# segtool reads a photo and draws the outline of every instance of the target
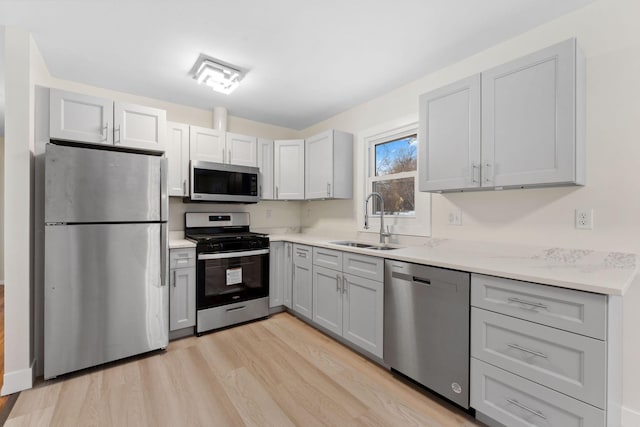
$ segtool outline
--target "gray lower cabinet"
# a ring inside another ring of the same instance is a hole
[[[292,244],[287,242],[272,242],[270,245],[270,267],[269,290],[269,304],[270,308],[281,306],[291,308],[292,285]]]
[[[195,326],[196,320],[196,300],[195,259],[195,248],[170,249],[170,302],[169,327],[170,331],[174,331]]]
[[[293,244],[293,273],[292,296],[292,304],[291,309],[296,313],[311,320],[313,319],[312,312],[312,247],[307,245]]]
[[[621,297],[607,296],[473,273],[471,290],[471,405],[479,414],[508,426],[619,426],[621,395]]]
[[[313,252],[313,321],[320,326],[342,337],[370,353],[381,358],[383,346],[383,259],[316,247]]]

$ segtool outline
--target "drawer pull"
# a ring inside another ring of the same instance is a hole
[[[510,302],[518,303],[544,309],[548,309],[548,306],[541,303],[533,302],[531,302],[517,298],[513,297],[511,297],[507,299]]]
[[[530,413],[539,417],[545,420],[548,418],[544,415],[544,414],[539,411],[529,408],[521,403],[514,399],[507,399],[507,402],[524,410],[530,412]]]
[[[509,347],[528,353],[536,356],[544,358],[549,358],[546,354],[529,349],[525,347],[523,347],[517,344],[507,344],[508,346]]]
[[[297,256],[303,258],[307,258],[307,254],[306,253],[298,252],[297,251]]]

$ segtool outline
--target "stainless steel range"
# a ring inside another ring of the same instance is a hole
[[[269,240],[267,235],[249,232],[249,213],[185,213],[185,237],[196,242],[197,265],[196,270],[196,303],[197,313],[196,330],[197,334],[227,326],[268,316],[269,278]]]

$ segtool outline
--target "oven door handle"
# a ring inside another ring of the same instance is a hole
[[[269,253],[269,249],[260,249],[262,250],[244,251],[233,252],[213,253],[204,253],[198,254],[197,261],[204,260],[232,258],[251,256],[263,255]]]

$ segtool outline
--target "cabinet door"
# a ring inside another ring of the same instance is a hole
[[[252,136],[243,135],[231,133],[226,133],[226,145],[227,153],[226,162],[231,164],[255,167],[257,166],[257,138]]]
[[[319,325],[339,335],[342,335],[342,319],[343,313],[342,304],[342,272],[323,267],[313,266],[313,321]]]
[[[275,199],[280,200],[304,200],[304,140],[276,140],[274,143],[274,163]]]
[[[293,311],[311,320],[312,320],[312,269],[311,265],[294,265],[293,270],[293,285],[292,294],[293,300],[292,307]]]
[[[481,117],[480,75],[478,74],[420,96],[419,101],[419,191],[439,191],[480,187],[480,155]]]
[[[94,144],[113,145],[113,101],[105,99],[93,97],[80,94],[51,89],[50,94],[50,139],[74,141]]]
[[[257,160],[261,175],[259,193],[261,200],[274,200],[274,141],[268,139],[258,138]]]
[[[292,307],[293,311],[312,320],[312,247],[304,245],[294,244],[292,252],[293,264]]]
[[[130,104],[115,103],[114,110],[114,145],[130,148],[160,152],[164,152],[166,147],[166,131],[167,127],[166,116],[166,111],[154,108]]]
[[[483,186],[512,186],[572,182],[576,180],[575,168],[576,158],[576,49],[575,38],[492,69],[482,74],[482,173]]]
[[[292,309],[292,277],[293,271],[292,254],[292,250],[293,246],[292,243],[286,242],[284,245],[284,258],[283,285],[284,289],[283,296],[283,304],[288,308]]]
[[[190,126],[190,160],[204,161],[220,163],[224,163],[226,158],[225,139],[224,133],[218,130],[194,126]]]
[[[168,140],[166,155],[168,162],[168,188],[169,196],[188,196],[189,164],[189,126],[184,124],[168,122],[167,128]]]
[[[275,307],[283,305],[284,301],[284,279],[285,257],[285,250],[283,242],[272,242],[270,245],[270,255],[269,253],[270,265],[269,292],[269,307]]]
[[[305,141],[305,199],[323,199],[332,197],[333,183],[333,152],[334,148],[333,131],[332,130],[313,136]]]
[[[195,284],[195,267],[187,268],[171,269],[170,302],[170,331],[191,327],[195,325],[196,315],[196,304],[195,297],[196,293]]]
[[[343,314],[342,319],[343,325],[342,336],[354,344],[371,353],[381,358],[383,357],[383,328],[384,294],[383,283],[344,273],[343,292]]]

